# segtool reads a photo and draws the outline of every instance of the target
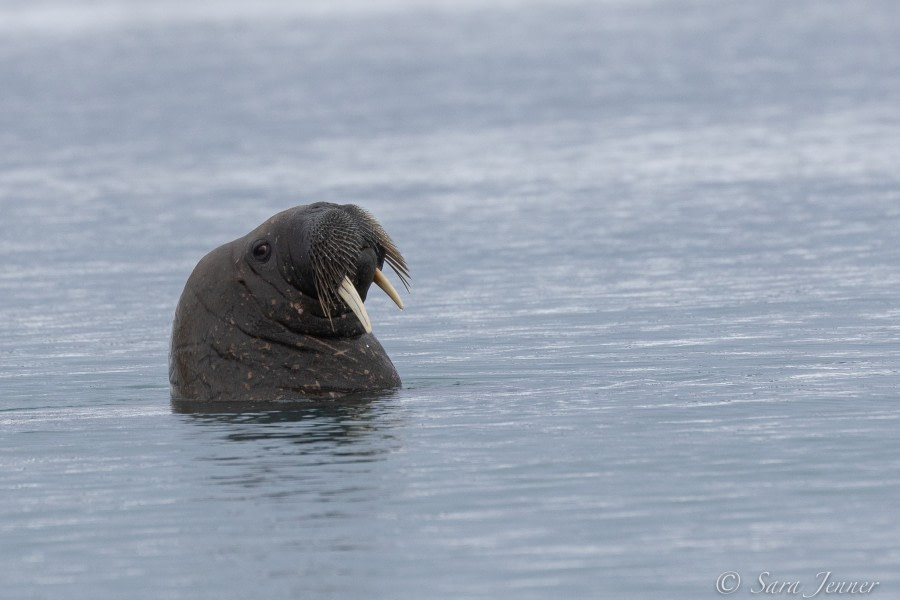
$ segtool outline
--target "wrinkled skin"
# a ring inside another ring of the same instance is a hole
[[[318,204],[299,206],[276,215],[245,236],[212,251],[198,263],[185,286],[175,313],[170,352],[170,380],[173,398],[195,401],[262,402],[310,398],[334,398],[353,393],[393,389],[400,386],[400,378],[382,346],[341,300],[323,301],[315,285],[310,246],[316,239],[333,234],[330,223],[336,215],[349,224],[344,229],[357,227],[353,219],[332,211],[362,211],[350,205]],[[361,299],[365,299],[376,269],[382,268],[387,250],[371,236],[358,248],[353,248],[353,256],[334,268],[351,280]],[[344,245],[341,237],[335,245]]]

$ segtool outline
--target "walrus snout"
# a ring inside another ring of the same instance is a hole
[[[404,259],[391,238],[370,213],[355,205],[339,205],[328,203],[309,204],[299,231],[294,265],[300,265],[298,286],[301,291],[317,299],[322,315],[328,319],[351,311],[357,316],[367,332],[371,332],[371,324],[363,303],[372,282],[380,286],[402,310],[403,304],[396,291],[381,271],[386,261],[408,289],[409,271]]]

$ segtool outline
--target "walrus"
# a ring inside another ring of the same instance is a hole
[[[245,236],[216,248],[199,261],[187,281],[175,311],[169,359],[169,377],[173,400],[224,402],[264,402],[337,397],[398,388],[402,382],[387,353],[372,333],[371,321],[364,305],[370,285],[374,282],[402,309],[403,301],[382,270],[387,262],[408,291],[410,272],[397,246],[371,214],[354,204],[317,203],[298,206],[278,213]]]

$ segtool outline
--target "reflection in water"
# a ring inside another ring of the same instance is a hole
[[[399,446],[392,433],[395,406],[390,401],[391,394],[356,396],[335,401],[252,404],[196,403],[172,400],[173,413],[184,415],[184,421],[201,427],[193,432],[204,439],[199,441],[208,451],[196,458],[205,465],[204,470],[209,480],[215,483],[255,489],[268,497],[282,497],[313,493],[323,500],[363,493],[368,489],[367,481],[373,464]],[[233,444],[224,442],[238,442],[242,444],[237,453]]]

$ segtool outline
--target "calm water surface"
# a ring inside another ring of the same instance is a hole
[[[744,579],[735,597],[752,597],[761,571],[815,592],[817,572],[832,571],[836,579],[880,582],[872,597],[900,598],[900,405],[900,77],[900,13],[894,2],[645,2],[457,4],[244,4],[4,3],[0,9],[0,521],[0,584],[3,598],[517,598],[715,598],[717,576],[732,570]],[[278,411],[189,413],[172,410],[167,383],[167,344],[173,310],[187,275],[202,255],[288,206],[320,200],[363,204],[380,219],[410,261],[414,285],[403,314],[377,294],[368,303],[376,332],[405,380],[403,389],[385,397]]]

